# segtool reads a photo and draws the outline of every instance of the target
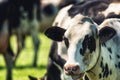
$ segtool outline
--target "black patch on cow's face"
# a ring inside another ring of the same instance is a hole
[[[82,51],[82,54],[85,53],[86,49],[88,48],[90,51],[91,54],[94,50],[95,52],[96,46],[96,45],[94,37],[92,36],[88,37],[90,36],[86,35],[82,44],[83,48],[84,49],[79,51]]]
[[[64,37],[64,41],[67,48],[69,47],[69,40],[68,39]]]

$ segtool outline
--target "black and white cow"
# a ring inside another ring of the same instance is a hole
[[[37,55],[40,42],[39,38],[38,37],[39,30],[40,26],[41,14],[40,15],[41,11],[40,0],[8,0],[9,4],[8,5],[8,18],[10,30],[10,34],[14,33],[17,34],[18,51],[14,61],[16,61],[17,57],[18,56],[20,51],[24,44],[24,42],[26,35],[31,35],[32,37],[33,42],[34,46],[34,54],[35,52],[34,57],[33,65],[34,67],[38,64],[36,64],[37,60]]]
[[[40,31],[43,32],[50,26],[51,26],[53,22],[55,17],[60,9],[70,4],[76,4],[82,1],[83,0],[48,0],[50,1],[46,0],[41,0],[41,16],[42,18],[40,26]]]
[[[12,74],[13,60],[14,62],[13,55],[13,51],[11,50],[10,41],[10,37],[14,31],[17,35],[19,41],[18,42],[19,47],[21,47],[19,43],[19,42],[23,42],[22,39],[23,36],[25,36],[25,34],[29,34],[32,35],[35,46],[35,52],[36,56],[35,57],[35,61],[37,58],[37,52],[39,45],[39,40],[37,35],[38,35],[39,22],[41,17],[40,16],[40,1],[38,0],[1,0],[0,3],[0,45],[1,43],[0,48],[0,52],[3,53],[5,60],[7,68],[7,78],[5,79],[10,80],[12,80]],[[36,61],[35,63],[32,64],[36,65]]]
[[[76,80],[76,78],[83,77],[84,73],[85,74],[89,77],[90,80],[114,80],[119,80],[120,78],[120,72],[119,74],[120,68],[119,63],[119,59],[120,53],[119,55],[120,50],[119,49],[120,34],[119,28],[120,30],[120,19],[109,19],[104,21],[98,28],[90,18],[82,16],[84,17],[82,19],[78,21],[79,23],[74,25],[67,29],[68,30],[58,27],[54,27],[50,28],[46,31],[46,35],[50,38],[56,41],[64,41],[66,45],[67,49],[67,53],[68,57],[67,61],[64,66],[64,70],[65,74],[73,76],[71,77]],[[77,15],[76,18],[81,17]],[[71,22],[72,24],[72,21]]]
[[[6,80],[12,80],[12,69],[13,65],[12,67],[13,59],[12,61],[13,55],[13,53],[10,47],[9,40],[10,40],[9,27],[8,23],[8,19],[7,14],[8,16],[8,10],[7,12],[8,8],[8,1],[6,0],[1,0],[0,3],[0,54],[2,54],[4,58],[6,66],[6,70],[7,68],[6,73]]]
[[[117,15],[116,12],[117,11],[112,11],[111,7],[112,8],[113,8],[117,6],[118,5],[110,6],[113,4],[119,4],[119,1],[118,2],[118,3],[117,3],[113,1],[113,3],[109,2],[111,1],[106,1],[102,0],[104,1],[100,0],[102,1],[98,0],[94,0],[92,1],[88,1],[75,5],[72,6],[71,4],[70,6],[63,9],[59,12],[53,24],[53,26],[57,26],[61,27],[65,29],[69,28],[71,25],[69,21],[77,15],[80,14],[85,15],[91,17],[97,24],[101,24],[99,23],[103,22],[104,19],[114,17],[119,17],[118,13]],[[67,54],[63,54],[66,53],[66,47],[64,46],[64,42],[61,43],[60,41],[58,44],[57,42],[58,48],[56,48],[58,52],[57,54],[61,57],[62,56]],[[47,71],[47,72],[46,75],[44,77],[48,76],[50,74],[47,74],[47,73],[51,73],[52,75],[52,72],[48,71],[51,69],[53,71],[51,68],[48,68]],[[52,57],[54,56],[51,57],[50,55],[51,61],[52,59],[54,63],[54,58],[56,58],[56,56]],[[109,11],[107,15],[105,17],[105,13],[104,13],[105,11],[106,13],[109,8]],[[50,67],[55,64],[51,64],[50,66],[50,64],[47,66]],[[63,60],[64,58],[64,60],[68,58],[64,57],[62,57]],[[52,52],[50,53],[53,55],[56,53]],[[85,80],[88,80],[87,76],[86,78],[85,76]],[[58,38],[54,38],[53,36],[53,38],[58,40]],[[118,10],[117,12],[119,11],[119,7],[117,10]],[[76,24],[76,22],[73,23]],[[56,63],[59,64],[59,62]],[[58,75],[60,75],[59,73]],[[112,13],[114,14],[111,14]],[[76,20],[77,22],[77,19]]]
[[[65,29],[69,28],[72,25],[70,24],[71,22],[69,21],[77,15],[80,14],[91,17],[96,23],[101,24],[99,23],[103,22],[104,19],[112,17],[116,17],[120,16],[115,14],[111,15],[111,13],[112,13],[115,12],[110,9],[111,11],[112,12],[108,14],[107,15],[106,17],[104,13],[109,7],[113,7],[114,6],[109,6],[109,4],[113,1],[101,0],[91,0],[93,1],[89,0],[91,1],[86,1],[79,4],[71,5],[68,6],[59,11],[59,12],[53,24],[53,26],[57,26],[61,27]],[[67,50],[64,44],[64,42],[60,43],[62,42],[58,42],[56,46],[54,45],[57,43],[53,42],[53,45],[51,47],[48,63],[47,73],[45,75],[42,79],[44,80],[45,79],[49,80],[53,79],[54,80],[58,79],[59,80],[60,77],[62,72],[63,66],[60,66],[59,64],[63,62],[61,61],[65,61],[66,62],[67,57],[66,56]],[[57,76],[51,76],[55,74],[59,75],[59,77]],[[66,79],[66,80],[68,79],[64,77],[64,79],[62,77],[62,80],[63,80]],[[88,80],[87,76],[86,78],[85,76],[85,80]],[[53,72],[55,68],[56,72],[53,73]],[[71,80],[72,78],[70,79],[69,77],[68,80]],[[57,52],[53,52],[56,50],[57,50]],[[58,41],[58,38],[54,38],[57,39]],[[76,24],[76,22],[73,23]],[[58,58],[59,56],[60,58],[60,59]],[[60,67],[62,69],[59,69]],[[63,65],[64,65],[64,63],[62,64]],[[57,67],[59,66],[59,68]],[[77,22],[77,19],[76,20]],[[60,72],[61,71],[61,74]]]

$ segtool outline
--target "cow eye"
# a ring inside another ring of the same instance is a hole
[[[64,38],[64,41],[67,48],[69,47],[69,42],[67,38]]]

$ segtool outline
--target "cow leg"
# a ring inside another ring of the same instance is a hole
[[[6,62],[7,71],[6,80],[12,80],[12,73],[13,61],[13,56],[8,53],[4,53],[3,56],[4,54],[5,64]]]
[[[17,36],[17,44],[18,42],[17,49],[18,49],[16,55],[14,56],[14,60],[13,64],[14,66],[16,62],[18,57],[19,57],[20,51],[24,48],[25,44],[25,37],[27,36],[23,35],[19,35],[22,37]]]
[[[38,37],[38,33],[34,32],[30,35],[32,35],[32,37],[34,48],[34,56],[33,63],[33,67],[36,67],[37,65],[37,61],[38,51],[40,43],[40,41]]]

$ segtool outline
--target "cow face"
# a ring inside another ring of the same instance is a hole
[[[112,29],[108,28],[110,29],[103,29],[101,30],[99,35],[98,34],[98,30],[96,26],[92,21],[91,19],[84,17],[86,18],[83,18],[80,23],[73,26],[71,26],[66,30],[65,30],[59,27],[53,27],[48,29],[45,33],[48,37],[56,41],[60,41],[64,40],[65,43],[67,48],[68,59],[65,65],[64,66],[64,70],[67,75],[71,75],[74,79],[81,77],[84,75],[84,72],[88,71],[93,68],[96,64],[99,58],[100,52],[99,54],[100,50],[99,52],[100,49],[99,44],[99,40],[101,40],[101,42],[104,42],[111,38],[114,35],[110,35],[109,38],[103,38],[106,37],[110,34],[109,31],[106,34],[106,30],[111,30],[110,33],[111,31],[112,33]],[[100,35],[100,37],[98,36]],[[104,35],[106,36],[103,36]]]
[[[68,50],[67,52],[68,56],[68,60],[65,65],[64,67],[65,71],[66,74],[71,75],[78,74],[76,75],[80,74],[82,77],[82,73],[83,73],[90,68],[95,64],[97,60],[98,54],[94,54],[96,50],[96,45],[97,29],[93,23],[91,19],[85,17],[85,18],[81,19],[83,20],[77,24],[73,26],[71,26],[66,30],[63,29],[59,27],[53,27],[48,29],[45,34],[49,37],[56,41],[60,41],[64,40],[65,43]],[[71,69],[74,70],[72,73],[70,71]],[[95,56],[97,57],[94,57]]]

